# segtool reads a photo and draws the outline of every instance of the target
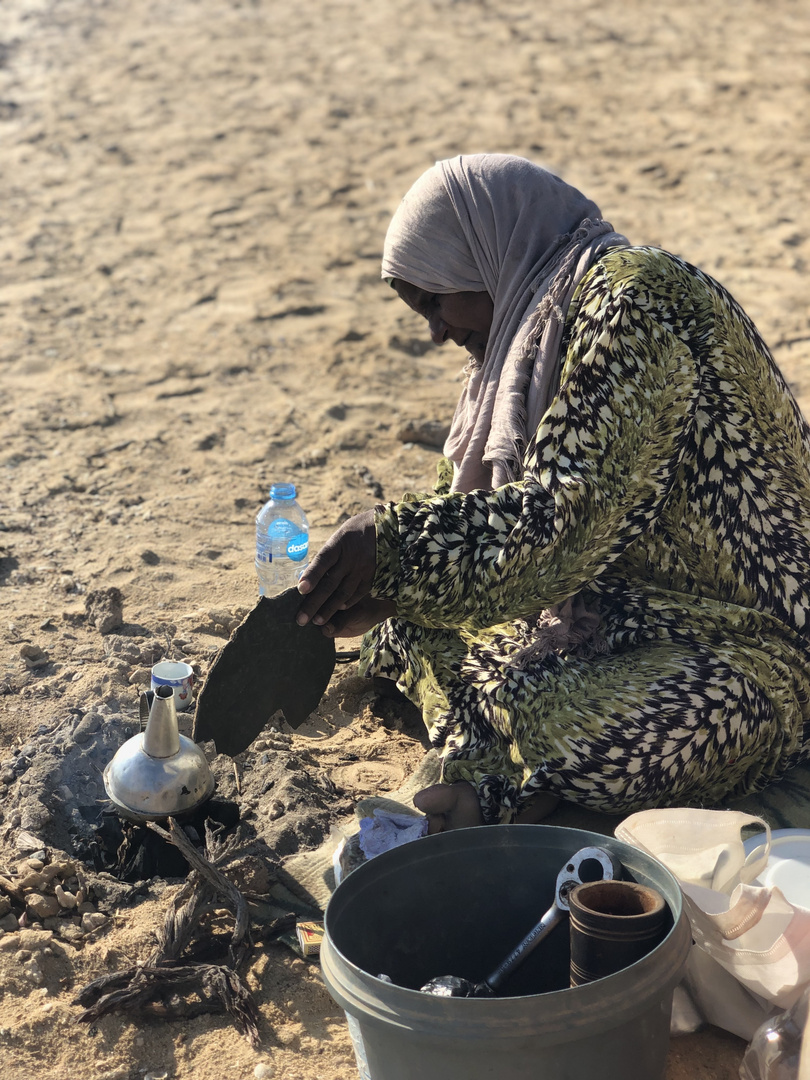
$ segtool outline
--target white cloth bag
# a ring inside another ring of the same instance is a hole
[[[810,980],[810,910],[790,903],[778,887],[762,887],[750,884],[766,867],[770,851],[770,827],[763,819],[739,812],[690,809],[648,810],[631,815],[614,830],[617,838],[650,854],[664,864],[677,879],[684,897],[684,907],[691,924],[694,944],[687,962],[685,979],[677,990],[673,1008],[673,1032],[695,1030],[703,1019],[749,1040],[765,1017],[791,1007]],[[746,857],[741,830],[755,825],[767,839]]]

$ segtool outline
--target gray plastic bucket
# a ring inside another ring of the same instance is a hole
[[[662,1080],[665,1070],[673,989],[680,979],[692,938],[676,880],[660,863],[624,842],[589,831],[536,825],[508,825],[447,832],[413,842],[379,856],[356,869],[338,887],[327,906],[320,964],[328,989],[348,1015],[360,1064],[371,1080],[613,1080]],[[672,914],[672,927],[658,946],[631,967],[586,985],[569,988],[569,928],[566,918],[503,985],[499,998],[442,998],[420,993],[417,988],[436,975],[454,974],[479,982],[494,968],[552,904],[557,873],[573,852],[590,845],[607,847],[620,858],[627,878],[661,891]]]

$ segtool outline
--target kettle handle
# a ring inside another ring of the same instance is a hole
[[[140,729],[143,733],[147,724],[152,703],[154,699],[154,691],[150,690],[140,694],[139,703],[139,709]]]

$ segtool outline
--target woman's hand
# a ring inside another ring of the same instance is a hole
[[[377,624],[396,615],[396,604],[392,601],[370,597],[366,597],[348,609],[336,613],[329,622],[323,626],[323,634],[329,637],[356,637],[360,636]]]
[[[376,538],[373,510],[368,510],[349,519],[330,537],[304,572],[298,584],[298,590],[305,598],[300,607],[297,619],[299,626],[311,621],[320,626],[328,625],[335,613],[352,607],[369,595],[376,567]]]
[[[462,828],[480,826],[484,824],[483,815],[476,790],[473,785],[465,781],[458,781],[452,784],[439,783],[419,791],[413,798],[414,805],[428,817],[428,834]]]

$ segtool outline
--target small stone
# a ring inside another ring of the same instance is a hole
[[[23,965],[23,969],[30,980],[37,986],[41,986],[44,981],[44,976],[36,958],[33,957]]]
[[[147,667],[136,667],[129,672],[128,681],[130,685],[149,687],[151,680],[151,668]]]
[[[45,863],[40,858],[27,858],[26,863],[32,870],[37,871],[41,871],[45,868]]]
[[[268,812],[268,817],[272,820],[276,820],[284,814],[285,809],[282,803],[276,799],[271,802]]]
[[[21,825],[23,829],[30,832],[43,829],[50,822],[51,818],[50,812],[47,809],[39,800],[31,798],[27,800],[21,815]],[[41,849],[41,841],[38,848]]]
[[[26,962],[30,959],[32,955],[30,951],[26,949],[18,949],[14,956],[15,962],[22,964]]]
[[[61,885],[57,883],[55,890],[56,899],[61,907],[69,910],[75,908],[78,902],[76,895],[63,889]]]
[[[32,892],[25,896],[27,911],[39,919],[49,918],[58,915],[60,909],[60,905],[56,896],[48,896]]]
[[[96,909],[95,905],[88,901],[80,900],[78,906],[77,911],[79,915],[92,914],[96,913]]]
[[[21,891],[26,892],[37,891],[43,888],[48,880],[42,872],[31,871],[16,882],[17,888]]]
[[[84,935],[80,927],[64,921],[60,926],[59,931],[60,938],[72,944],[77,944],[84,940]]]
[[[25,643],[20,646],[19,655],[24,661],[29,670],[37,669],[45,666],[50,662],[47,653],[38,645],[31,643]]]
[[[11,903],[8,897],[4,896],[0,896],[0,917],[4,916],[10,911],[11,907]]]
[[[254,1077],[258,1080],[266,1080],[274,1076],[275,1069],[267,1063],[258,1063],[254,1069]]]
[[[108,917],[102,913],[98,912],[86,912],[82,917],[81,926],[84,933],[89,934],[103,926],[108,922]]]
[[[18,939],[19,947],[34,953],[48,947],[53,941],[53,933],[47,930],[37,931],[30,929],[19,930]]]
[[[86,744],[90,739],[93,733],[99,729],[102,723],[102,718],[98,713],[93,712],[86,714],[73,731],[73,740],[79,744]]]

